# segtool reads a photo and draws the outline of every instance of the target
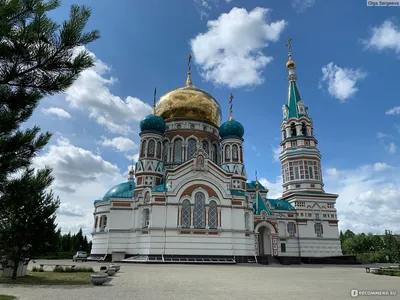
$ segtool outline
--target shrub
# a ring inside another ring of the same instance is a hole
[[[56,267],[55,267],[53,271],[56,272],[74,273],[75,272],[94,272],[93,268],[91,267],[72,267],[64,266],[66,267],[58,266]]]
[[[383,275],[395,276],[400,277],[400,270],[396,270],[392,269],[393,270],[387,269],[381,269],[378,274]]]
[[[32,269],[32,272],[44,272],[44,269],[42,267],[38,267],[34,266]]]

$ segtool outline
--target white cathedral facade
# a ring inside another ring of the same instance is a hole
[[[295,64],[290,55],[286,66],[289,72],[289,91],[287,103],[283,107],[282,135],[280,160],[282,165],[283,193],[279,199],[269,199],[268,188],[261,185],[257,180],[249,181],[246,173],[243,146],[244,127],[232,117],[232,106],[229,120],[221,124],[221,109],[217,101],[208,93],[194,86],[190,77],[190,67],[185,85],[162,96],[153,107],[153,113],[141,120],[141,144],[139,157],[135,170],[131,169],[128,181],[120,184],[109,190],[102,200],[96,200],[94,204],[94,218],[92,258],[111,259],[115,261],[129,260],[154,261],[216,261],[247,262],[266,257],[298,262],[303,258],[318,257],[333,257],[342,255],[335,204],[338,195],[325,193],[321,169],[321,157],[314,134],[313,123],[302,100],[296,83]]]

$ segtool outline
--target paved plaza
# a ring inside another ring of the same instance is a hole
[[[315,300],[333,300],[351,299],[350,293],[351,289],[368,290],[400,290],[400,278],[396,277],[367,274],[362,266],[310,266],[306,265],[298,266],[264,266],[255,264],[235,265],[193,265],[121,264],[121,271],[113,277],[112,281],[108,285],[100,286],[42,286],[0,285],[0,293],[18,296],[20,300],[109,300],[134,300],[154,300],[158,299],[175,300],[237,300],[273,299],[278,300]],[[368,299],[398,299],[400,295],[392,297],[378,296],[360,297]],[[93,266],[96,271],[105,263],[79,263],[79,265]],[[57,263],[54,261],[38,261],[30,267],[41,263]],[[62,262],[72,264],[71,260]]]

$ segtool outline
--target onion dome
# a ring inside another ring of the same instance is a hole
[[[152,114],[146,116],[141,120],[140,125],[141,132],[148,131],[153,131],[161,133],[164,133],[166,129],[166,125],[164,119],[159,116]]]
[[[191,79],[190,66],[190,61],[191,57],[189,54],[189,63],[188,61],[189,70],[187,76],[186,84],[182,87],[173,90],[162,96],[156,106],[156,114],[165,120],[180,119],[187,119],[207,122],[217,127],[219,127],[221,120],[221,108],[218,102],[208,93],[194,86]]]
[[[289,70],[291,68],[295,68],[295,64],[294,60],[290,59],[289,59],[286,64],[286,66]]]
[[[219,130],[219,133],[222,139],[230,137],[235,137],[242,138],[244,134],[244,128],[242,124],[238,122],[233,119],[227,121],[222,124]]]

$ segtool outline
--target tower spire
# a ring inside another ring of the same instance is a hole
[[[134,181],[134,177],[135,171],[134,173],[134,169],[133,165],[134,167],[134,161],[132,157],[132,163],[131,167],[129,171],[129,175],[128,180],[130,181]]]
[[[231,92],[230,97],[229,103],[230,105],[230,112],[229,121],[233,120],[233,113],[232,115],[233,107],[233,101],[234,97]]]
[[[193,86],[191,79],[191,61],[192,57],[191,54],[189,54],[188,59],[188,70],[187,75],[186,86]]]
[[[156,111],[155,107],[156,109],[156,86],[154,89],[153,105],[152,113],[155,115]]]

